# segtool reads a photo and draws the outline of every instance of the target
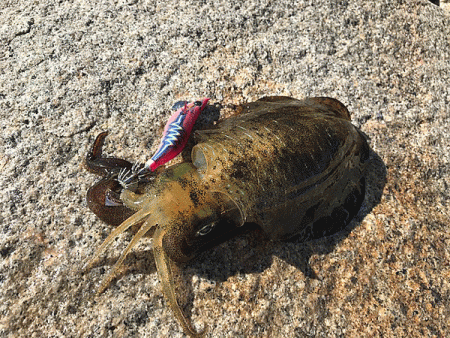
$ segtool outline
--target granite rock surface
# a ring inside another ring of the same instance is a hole
[[[425,0],[317,1],[147,1],[139,0],[4,1],[0,6],[0,337],[185,337],[163,298],[147,238],[126,259],[126,267],[105,292],[96,297],[95,290],[133,234],[124,232],[94,269],[83,273],[83,266],[111,230],[86,208],[85,192],[98,179],[84,170],[83,160],[96,135],[105,129],[110,132],[104,151],[119,157],[144,162],[157,146],[160,130],[174,101],[210,97],[212,104],[233,105],[268,95],[287,95],[295,97],[326,96],[337,98],[349,108],[354,123],[366,134],[373,152],[366,198],[359,216],[341,234],[307,243],[266,242],[259,232],[242,235],[206,253],[184,267],[178,277],[184,309],[198,328],[208,326],[207,337],[445,337],[450,335],[450,138],[450,17],[448,11]]]

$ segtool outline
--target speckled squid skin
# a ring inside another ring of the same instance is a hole
[[[170,267],[170,263],[188,261],[200,253],[228,238],[246,222],[258,223],[271,240],[286,240],[296,238],[306,240],[330,234],[342,229],[357,213],[364,197],[364,185],[365,164],[369,156],[369,148],[361,132],[351,124],[349,113],[343,104],[336,100],[328,98],[312,98],[301,100],[285,97],[266,97],[255,102],[243,104],[239,109],[238,115],[219,122],[215,129],[196,132],[197,143],[192,150],[192,162],[186,162],[168,168],[152,182],[140,187],[140,194],[126,189],[121,192],[120,199],[123,205],[117,206],[135,212],[115,229],[99,248],[90,262],[89,268],[114,238],[131,226],[142,223],[138,231],[100,287],[99,292],[105,289],[114,276],[128,253],[145,233],[153,231],[153,246],[156,265],[166,300],[186,333],[193,337],[202,336],[185,317],[177,303]],[[108,189],[99,189],[115,179],[108,178],[87,197],[92,201],[104,201],[103,196],[95,196],[96,192],[105,195]],[[101,217],[106,207],[90,208]]]
[[[199,166],[205,180],[209,180],[210,189],[219,190],[229,195],[240,208],[244,216],[244,221],[258,223],[271,239],[287,240],[295,236],[305,240],[322,236],[336,231],[350,221],[359,209],[364,189],[364,164],[369,155],[369,148],[360,131],[351,124],[349,111],[339,101],[328,98],[313,98],[298,100],[286,97],[268,97],[255,102],[244,104],[240,115],[222,122],[217,130],[197,132],[200,142],[193,149],[193,162]],[[332,220],[326,216],[332,216]]]

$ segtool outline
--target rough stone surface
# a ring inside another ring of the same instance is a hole
[[[315,1],[119,1],[2,1],[0,5],[0,324],[0,337],[184,337],[164,301],[147,239],[126,260],[127,269],[98,297],[94,292],[132,234],[125,232],[92,271],[82,274],[82,267],[112,228],[99,221],[86,207],[85,193],[97,178],[83,170],[83,159],[98,132],[109,129],[106,152],[135,161],[145,161],[154,148],[173,101],[211,96],[212,102],[237,103],[267,95],[328,96],[340,99],[352,113],[353,120],[369,137],[371,147],[385,165],[378,163],[368,186],[368,195],[360,217],[353,223],[349,232],[309,243],[274,243],[262,241],[259,233],[243,235],[199,257],[183,269],[180,286],[188,313],[197,327],[208,326],[207,337],[444,337],[450,335],[450,194],[449,139],[450,119],[450,20],[449,13],[425,0]]]
[[[441,0],[439,6],[448,14],[450,14],[450,1],[448,0]]]

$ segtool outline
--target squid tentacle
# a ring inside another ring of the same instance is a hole
[[[131,216],[120,225],[114,229],[99,247],[98,247],[93,256],[87,263],[84,268],[84,270],[90,270],[93,266],[99,257],[107,248],[112,242],[116,238],[122,233],[132,226],[138,224],[144,220],[148,215],[151,212],[145,209],[142,209],[137,212]],[[101,294],[101,291],[97,292]]]
[[[186,317],[183,313],[177,301],[175,293],[175,286],[173,282],[172,274],[169,263],[170,263],[170,259],[165,252],[162,245],[162,239],[166,232],[162,227],[158,227],[153,236],[153,251],[156,265],[165,298],[174,315],[179,322],[183,329],[188,335],[199,338],[204,336],[206,332],[206,327],[198,333],[190,321]]]

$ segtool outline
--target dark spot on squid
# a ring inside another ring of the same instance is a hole
[[[199,198],[196,192],[197,191],[190,191],[190,198],[191,200],[194,204],[196,207],[199,203]]]

